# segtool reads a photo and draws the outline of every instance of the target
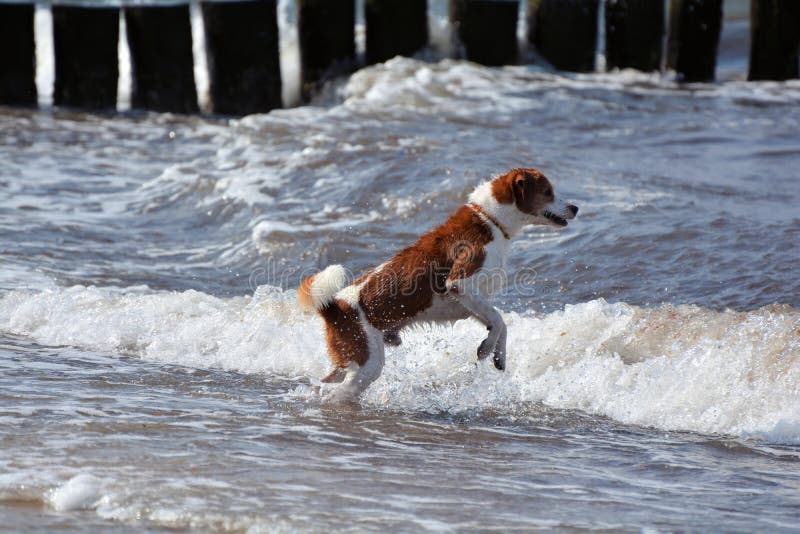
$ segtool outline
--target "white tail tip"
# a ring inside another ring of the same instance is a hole
[[[298,301],[300,305],[307,309],[314,309],[318,311],[333,301],[336,294],[347,285],[347,271],[340,265],[331,265],[322,271],[303,280],[298,289]]]

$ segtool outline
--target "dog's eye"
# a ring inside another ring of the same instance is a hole
[[[548,188],[545,192],[545,194],[547,197],[551,197],[553,196],[553,192],[552,188]]]

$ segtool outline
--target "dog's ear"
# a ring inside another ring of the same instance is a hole
[[[518,209],[526,213],[532,213],[535,208],[534,204],[535,200],[536,181],[533,176],[526,172],[521,172],[515,176],[512,183],[512,187],[515,203]]]

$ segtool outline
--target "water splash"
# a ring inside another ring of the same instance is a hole
[[[641,307],[599,299],[540,315],[529,312],[504,314],[509,327],[509,367],[505,374],[475,360],[475,350],[484,331],[470,320],[447,325],[421,325],[403,331],[403,346],[387,350],[387,365],[381,378],[365,393],[364,404],[414,411],[459,413],[484,409],[525,416],[541,404],[606,416],[625,423],[671,430],[688,430],[794,443],[800,408],[800,313],[788,306],[774,305],[747,312],[717,312],[693,305]],[[222,299],[192,290],[181,293],[120,290],[78,286],[35,293],[14,291],[0,299],[0,328],[7,333],[28,336],[41,343],[136,355],[146,360],[293,378],[308,384],[324,374],[329,368],[319,319],[298,311],[293,293],[262,285],[253,296]]]

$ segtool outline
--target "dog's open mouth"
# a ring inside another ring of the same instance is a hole
[[[543,211],[543,216],[558,226],[567,226],[567,220],[563,218],[558,216],[547,210]]]

